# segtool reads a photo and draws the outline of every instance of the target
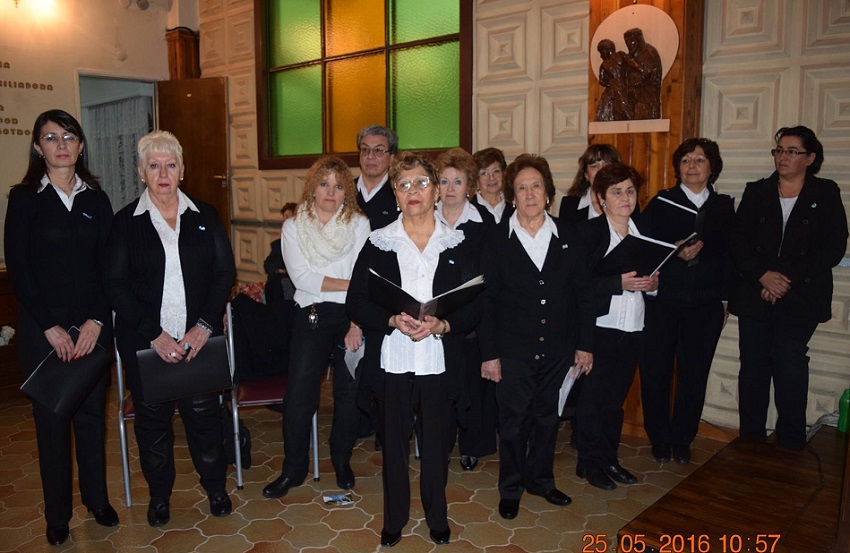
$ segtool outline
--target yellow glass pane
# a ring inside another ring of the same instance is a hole
[[[386,126],[386,73],[385,56],[380,54],[354,58],[328,63],[326,69],[326,94],[327,104],[326,119],[328,127],[328,143],[331,153],[356,152],[356,136],[362,128],[372,124]]]
[[[326,56],[330,57],[362,51],[385,46],[385,2],[381,0],[326,0],[326,26],[325,30],[326,44]]]

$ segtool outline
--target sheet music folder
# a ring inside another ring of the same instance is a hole
[[[372,301],[394,313],[404,312],[422,321],[427,315],[442,318],[474,300],[484,286],[484,276],[480,275],[449,291],[443,293],[425,302],[418,300],[406,292],[397,285],[370,269],[369,282],[369,296]]]
[[[602,275],[619,275],[633,271],[637,271],[637,276],[650,276],[659,271],[668,261],[696,238],[698,234],[694,232],[683,241],[678,247],[662,241],[643,236],[629,234],[600,261],[594,269],[594,273]]]
[[[61,361],[53,350],[46,356],[22,385],[20,389],[31,398],[41,403],[59,415],[71,418],[112,363],[112,354],[97,343],[92,352],[87,356],[68,362]],[[79,328],[70,326],[68,333],[75,344],[79,336]]]
[[[152,349],[141,350],[136,353],[144,398],[144,402],[154,404],[210,393],[232,388],[232,380],[225,336],[216,336],[210,338],[205,345],[190,362],[167,363]]]

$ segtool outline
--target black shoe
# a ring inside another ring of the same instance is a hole
[[[374,448],[376,452],[381,452],[383,449],[383,445],[381,440],[376,436],[374,444]]]
[[[464,471],[470,471],[474,470],[477,466],[479,460],[477,457],[465,455],[461,455],[460,460],[460,465]]]
[[[435,544],[441,545],[449,543],[451,532],[448,525],[444,531],[436,531],[431,529],[429,533],[432,540]]]
[[[54,545],[54,546],[63,544],[67,539],[69,535],[69,528],[66,524],[62,526],[56,527],[48,526],[46,532],[46,538],[50,545]]]
[[[571,498],[562,492],[554,488],[543,492],[538,492],[530,490],[527,490],[529,494],[541,497],[551,504],[560,506],[564,506],[568,505],[572,502]]]
[[[672,448],[672,457],[675,462],[679,464],[685,465],[690,463],[691,459],[691,452],[689,446],[679,445],[674,445]]]
[[[665,463],[671,461],[671,448],[669,444],[663,443],[661,444],[653,444],[651,449],[651,453],[653,457],[657,462],[661,463]]]
[[[355,476],[349,463],[346,463],[342,465],[334,465],[336,476],[336,484],[340,489],[347,490],[354,488],[355,484]]]
[[[170,512],[168,499],[162,498],[151,498],[147,513],[147,518],[148,522],[151,527],[159,527],[168,523],[170,519]]]
[[[216,517],[223,517],[229,515],[232,510],[232,503],[226,491],[219,491],[209,495],[210,513]]]
[[[117,513],[111,505],[107,503],[106,507],[96,510],[91,511],[97,523],[106,527],[113,527],[119,524],[119,519]]]
[[[297,486],[292,479],[281,475],[281,476],[263,488],[263,496],[269,498],[279,498],[285,496],[291,488]]]
[[[604,470],[608,477],[617,482],[624,484],[636,484],[638,481],[636,477],[618,464],[607,466]]]
[[[384,529],[382,529],[381,534],[381,546],[386,547],[392,547],[399,543],[402,535],[400,531],[396,533],[391,533]]]
[[[605,472],[605,471],[599,468],[583,469],[577,469],[576,472],[577,476],[586,479],[589,484],[604,490],[612,490],[617,487]]]
[[[518,513],[519,503],[520,503],[518,499],[501,499],[499,503],[498,508],[499,513],[502,518],[510,520],[515,518]]]

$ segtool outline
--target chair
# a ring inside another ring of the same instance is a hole
[[[239,424],[239,408],[244,407],[263,406],[281,403],[286,395],[287,387],[287,377],[283,375],[270,375],[256,378],[235,384],[231,392],[231,406],[233,420],[237,489],[242,490],[244,486],[241,457],[241,440]],[[314,413],[312,418],[311,447],[313,454],[314,481],[320,481],[318,449],[317,413]],[[228,333],[228,351],[230,358],[230,363],[235,372],[235,351],[233,333],[230,329]],[[232,328],[232,309],[229,302],[227,308],[228,329]]]

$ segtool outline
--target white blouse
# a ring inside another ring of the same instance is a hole
[[[439,202],[435,210],[435,214],[438,220],[445,224],[450,228],[455,229],[459,226],[469,221],[477,223],[483,223],[483,220],[479,212],[469,201],[465,201],[462,213],[461,214],[453,226],[448,223],[443,213],[444,206],[443,202]]]
[[[199,212],[198,208],[181,190],[177,189],[178,205],[175,229],[171,228],[152,201],[146,188],[141,195],[134,216],[139,216],[147,212],[156,231],[162,243],[165,254],[165,265],[164,280],[160,316],[160,325],[166,333],[178,340],[182,339],[186,331],[187,317],[186,297],[182,269],[179,252],[179,240],[181,215],[188,209]]]
[[[478,199],[478,203],[490,212],[494,217],[495,221],[497,224],[501,221],[506,205],[503,194],[500,191],[500,202],[494,207],[482,196],[480,192],[477,192],[476,195]]]
[[[608,313],[602,316],[597,317],[596,326],[630,332],[642,331],[644,324],[645,304],[642,292],[623,290],[622,294],[612,296]],[[606,255],[618,244],[623,241],[608,219],[610,239]],[[641,236],[633,221],[629,219],[628,225],[630,234]]]
[[[400,271],[402,289],[422,302],[433,298],[433,281],[441,253],[445,250],[456,246],[464,240],[463,232],[451,229],[435,218],[435,228],[424,251],[420,251],[404,230],[401,214],[398,219],[386,227],[372,232],[369,239],[375,246],[383,251],[391,251],[396,252]],[[395,328],[390,335],[384,337],[381,349],[381,366],[386,372],[396,374],[413,373],[419,376],[440,374],[446,371],[443,343],[432,335],[418,342],[414,342],[399,330]]]
[[[72,210],[75,196],[81,192],[92,187],[86,183],[76,174],[74,175],[75,183],[70,196],[69,196],[60,188],[51,182],[46,174],[41,179],[38,193],[40,193],[47,188],[48,185],[52,186],[56,190],[57,194],[69,212]]]
[[[349,222],[353,227],[353,236],[351,245],[342,256],[321,267],[309,261],[299,245],[296,217],[290,218],[283,224],[281,246],[283,259],[288,273],[296,289],[293,298],[297,306],[304,307],[317,303],[328,302],[344,304],[346,300],[346,291],[322,291],[322,284],[325,277],[350,280],[356,260],[370,232],[369,220],[364,216],[355,213]]]
[[[558,237],[557,225],[549,214],[544,212],[546,218],[545,222],[533,237],[520,225],[516,210],[511,216],[509,220],[509,234],[516,232],[518,239],[538,270],[542,270],[548,251],[550,242],[552,236]]]

